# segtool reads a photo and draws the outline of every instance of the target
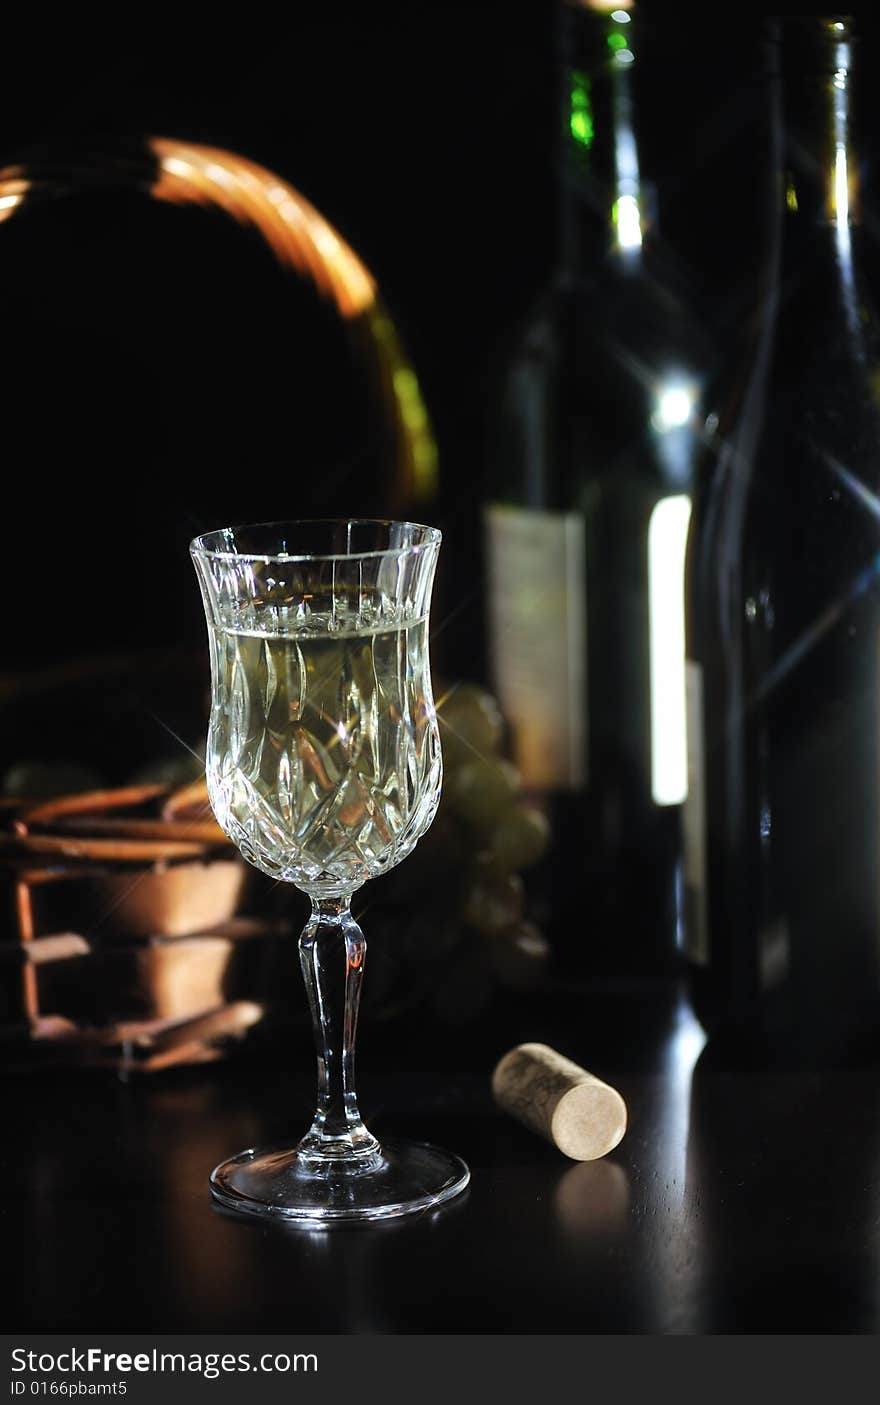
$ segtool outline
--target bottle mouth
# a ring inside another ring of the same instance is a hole
[[[840,65],[843,51],[859,42],[858,19],[852,15],[823,13],[774,16],[766,18],[764,32],[770,71],[773,76],[822,77],[833,77]]]

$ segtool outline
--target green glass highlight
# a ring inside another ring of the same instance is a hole
[[[576,71],[571,74],[570,95],[570,131],[573,138],[577,143],[587,149],[592,145],[595,136],[589,80],[585,74]]]

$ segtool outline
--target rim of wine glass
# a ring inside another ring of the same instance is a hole
[[[394,557],[419,553],[430,547],[439,547],[443,535],[439,528],[405,519],[383,518],[326,518],[280,519],[222,527],[199,535],[192,540],[189,548],[191,555],[226,561],[288,564],[296,562],[325,562],[362,560],[387,556]],[[408,527],[423,534],[423,539],[407,546],[388,547],[364,551],[287,553],[283,552],[240,552],[232,550],[219,550],[205,544],[212,538],[217,539],[227,534],[269,528],[304,529],[331,525],[353,527]]]

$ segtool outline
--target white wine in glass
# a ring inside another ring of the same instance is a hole
[[[365,631],[352,610],[342,622],[314,615],[285,635],[210,627],[218,681],[211,718],[207,762],[211,799],[220,823],[250,861],[272,876],[299,884],[359,884],[403,859],[431,821],[440,790],[440,755],[432,730],[433,708],[425,668],[427,619],[397,622],[393,618]]]

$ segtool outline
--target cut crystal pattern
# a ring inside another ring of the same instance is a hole
[[[432,821],[439,800],[442,770],[437,724],[430,684],[426,619],[399,618],[388,600],[380,611],[374,603],[368,628],[362,601],[357,612],[336,609],[324,623],[314,613],[284,636],[212,624],[212,661],[215,672],[207,767],[212,803],[220,823],[248,860],[267,874],[309,888],[350,890],[403,860]]]

